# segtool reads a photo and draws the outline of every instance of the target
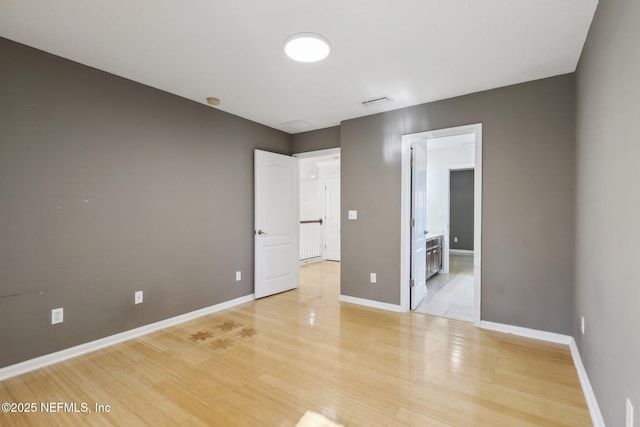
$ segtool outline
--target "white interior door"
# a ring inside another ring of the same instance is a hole
[[[325,178],[325,257],[327,260],[340,261],[340,178],[335,176]]]
[[[426,263],[427,259],[426,248],[426,168],[427,164],[426,159],[427,154],[425,140],[412,144],[411,153],[412,158],[411,163],[411,253],[411,279],[410,306],[413,311],[424,298],[427,292],[426,283]]]
[[[298,287],[298,211],[299,207],[298,196],[298,160],[292,157],[259,150],[255,150],[254,164],[255,194],[255,218],[254,241],[255,254],[254,277],[254,298],[261,298]]]

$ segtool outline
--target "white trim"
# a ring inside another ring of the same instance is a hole
[[[297,153],[291,155],[300,159],[317,157],[335,155],[341,155],[341,150],[340,146],[335,148],[325,149],[313,151]]]
[[[577,345],[573,337],[570,344],[570,348],[574,363],[587,405],[589,410],[594,427],[605,427],[605,423],[587,374],[586,370],[582,362]]]
[[[400,305],[401,311],[409,311],[410,289],[409,285],[410,265],[410,252],[409,225],[411,193],[409,176],[410,172],[410,146],[413,141],[425,139],[474,133],[475,137],[474,182],[474,311],[473,317],[475,326],[479,326],[481,321],[481,265],[482,199],[482,123],[461,126],[403,135],[401,149],[401,203],[400,234],[401,238],[400,299]]]
[[[322,256],[317,256],[319,257],[314,257],[301,260],[299,260],[299,265],[302,266],[308,264],[316,263],[318,262],[325,261],[325,258]]]
[[[408,312],[410,309],[410,283],[411,265],[410,261],[411,257],[410,221],[411,211],[411,184],[410,180],[411,168],[410,164],[411,158],[411,146],[414,139],[409,135],[403,135],[401,144],[401,203],[400,234],[401,240],[400,291],[400,306],[403,312]]]
[[[530,338],[561,344],[569,345],[573,338],[567,335],[527,328],[518,326],[492,322],[488,321],[481,321],[479,327],[485,329]]]
[[[473,262],[474,266],[474,324],[479,325],[481,321],[481,285],[482,273],[481,269],[482,247],[482,204],[483,200],[482,191],[482,167],[483,163],[482,150],[482,143],[483,135],[481,123],[474,126],[475,140],[474,173],[474,258]]]
[[[395,312],[405,312],[408,310],[403,310],[401,306],[395,304],[385,303],[373,300],[365,299],[344,295],[339,295],[339,301],[349,303],[355,304],[378,309]]]
[[[468,255],[473,255],[475,251],[471,250],[455,249],[449,249],[449,253],[451,254]]]
[[[0,380],[3,380],[84,354],[153,332],[162,329],[186,322],[194,319],[200,317],[226,309],[254,300],[254,294],[245,296],[163,320],[82,344],[59,351],[14,364],[0,369]]]
[[[576,342],[572,336],[537,330],[517,326],[485,321],[481,321],[479,326],[484,329],[496,331],[560,344],[568,345],[570,350],[573,361],[589,411],[594,427],[606,427],[594,393],[592,388],[585,368],[582,362]]]

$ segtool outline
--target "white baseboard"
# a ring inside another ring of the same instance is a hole
[[[572,336],[537,330],[516,326],[486,321],[480,321],[481,328],[545,341],[568,345],[570,349],[573,360],[583,392],[591,417],[594,427],[606,427],[587,374],[583,364],[575,341]]]
[[[254,300],[254,293],[246,296],[241,297],[170,318],[119,333],[52,353],[14,364],[0,369],[0,380],[2,380],[34,370],[109,346],[124,341],[162,329],[192,320],[196,318],[226,309]]]
[[[162,329],[182,323],[254,300],[254,294],[245,296],[170,318],[76,346],[5,367],[0,369],[0,380],[6,379],[81,355]],[[480,321],[480,328],[551,342],[568,345],[570,350],[591,417],[595,427],[606,427],[586,371],[582,362],[575,340],[571,336],[510,325],[486,321]],[[401,306],[382,302],[343,295],[339,295],[339,301],[395,312],[403,312]]]
[[[385,303],[373,300],[365,299],[349,296],[343,295],[339,295],[339,301],[380,309],[389,311],[398,312],[405,312],[400,305]]]
[[[449,249],[449,253],[452,254],[456,254],[473,255],[474,253],[474,251],[472,250],[454,249]]]
[[[517,326],[498,323],[487,321],[480,321],[480,328],[506,333],[550,342],[568,345],[573,339],[571,336],[521,327]]]
[[[314,258],[309,258],[302,260],[298,261],[300,266],[312,263],[320,262],[325,260],[325,258],[323,257],[312,257]]]
[[[573,337],[570,344],[570,348],[573,359],[589,410],[594,427],[605,427],[605,423],[587,374],[586,370],[582,362],[577,345]]]

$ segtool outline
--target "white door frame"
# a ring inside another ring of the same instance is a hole
[[[400,279],[401,289],[400,307],[402,311],[409,311],[410,293],[409,279],[410,275],[410,216],[411,212],[410,163],[410,147],[412,142],[416,140],[468,134],[475,134],[474,194],[474,294],[475,298],[473,319],[475,325],[479,327],[481,316],[481,248],[482,210],[482,122],[463,126],[402,135],[401,160],[401,216],[400,220],[401,228],[400,232],[401,238],[401,275]]]
[[[415,310],[417,307],[427,295],[426,278],[427,256],[427,249],[426,245],[427,239],[426,209],[427,177],[427,140],[420,141],[420,140],[411,144],[412,157],[411,174],[411,209],[410,216],[413,220],[413,224],[410,224],[410,235],[411,259],[419,261],[410,263],[410,277],[413,281],[413,285],[410,289],[410,309]]]

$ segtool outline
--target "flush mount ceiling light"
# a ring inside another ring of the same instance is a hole
[[[328,40],[323,36],[319,34],[306,32],[294,34],[286,38],[284,44],[285,53],[292,59],[299,62],[317,62],[327,57],[330,51],[330,45]]]
[[[216,106],[220,104],[220,99],[215,97],[207,97],[206,99],[208,104],[212,106]]]

